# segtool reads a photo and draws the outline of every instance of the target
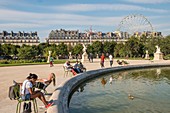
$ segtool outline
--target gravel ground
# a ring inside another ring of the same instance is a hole
[[[54,87],[52,84],[47,87],[47,92],[49,93],[53,93],[53,92],[57,87],[58,85],[67,80],[71,78],[71,73],[69,76],[65,77],[64,78],[63,64],[54,64],[54,67],[49,67],[49,65],[39,65],[21,66],[2,67],[0,67],[0,89],[0,100],[1,104],[0,109],[0,113],[14,113],[16,109],[17,101],[15,100],[10,100],[8,97],[8,88],[13,84],[12,81],[14,80],[18,82],[23,82],[25,79],[29,74],[30,73],[34,73],[38,75],[40,79],[41,78],[47,78],[48,74],[53,72],[54,73],[56,74],[57,83],[55,84],[58,84]],[[129,65],[150,64],[153,63],[170,63],[170,61],[156,61],[152,62],[147,60],[125,60],[129,62]],[[100,68],[99,59],[95,59],[93,63],[84,63],[84,64],[87,69],[87,71],[90,70],[98,69]],[[43,106],[42,102],[41,102],[37,99],[38,101],[39,113],[44,113],[45,109],[45,108],[41,107]],[[105,62],[105,66],[106,68],[109,67],[109,62],[107,59]],[[113,65],[114,66],[118,66],[115,58]],[[46,97],[47,101],[50,97],[50,95],[48,95]],[[33,108],[32,109],[33,111]]]

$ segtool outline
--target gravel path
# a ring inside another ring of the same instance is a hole
[[[13,100],[10,100],[8,97],[8,87],[12,85],[12,81],[15,80],[18,82],[23,82],[25,79],[29,74],[30,73],[34,73],[38,75],[40,79],[41,78],[46,78],[50,72],[51,74],[52,72],[56,74],[57,81],[57,85],[55,87],[51,85],[49,85],[47,89],[48,93],[52,93],[57,87],[58,85],[67,80],[71,78],[71,75],[66,77],[62,76],[64,75],[63,66],[62,68],[63,64],[55,64],[54,67],[49,67],[49,65],[39,65],[21,66],[4,67],[0,67],[0,89],[0,100],[1,104],[0,109],[0,113],[14,113],[16,109],[17,101]],[[154,63],[170,63],[170,61],[156,61],[152,62],[147,60],[127,60],[129,63],[129,65],[149,64]],[[100,67],[99,63],[99,59],[95,59],[93,63],[84,63],[84,64],[87,69],[87,71],[90,70],[99,69]],[[42,108],[43,104],[38,99],[39,113],[44,113],[45,109],[46,108]],[[107,59],[105,62],[105,66],[106,68],[109,67],[109,62]],[[116,66],[118,66],[116,62],[116,60],[115,59],[113,65]],[[50,96],[46,96],[47,100],[48,100]]]

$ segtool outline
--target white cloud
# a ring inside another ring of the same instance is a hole
[[[170,3],[170,1],[168,0],[123,0],[125,1],[135,3],[140,3],[149,4],[153,4],[166,3]]]
[[[160,29],[164,28],[162,29],[166,28],[170,28],[170,23],[158,23],[160,24],[156,24],[154,25],[155,29],[159,29],[162,28]]]
[[[0,24],[0,29],[9,29],[10,27],[11,31],[13,29],[23,29],[28,28],[26,29],[30,28],[33,28],[42,27],[42,25],[35,24],[29,23],[6,23],[8,24],[2,23],[4,24]]]
[[[11,24],[12,25],[15,26],[16,24],[18,29],[19,25],[20,23],[22,28],[25,25],[22,23],[26,23],[26,26],[31,27],[40,27],[52,25],[97,25],[106,26],[110,26],[114,24],[119,22],[122,18],[123,17],[100,17],[86,16],[73,14],[55,13],[48,14],[46,13],[34,13],[19,11],[1,9],[0,12],[1,13],[3,13],[3,15],[0,15],[0,27],[5,27],[6,22],[9,28]],[[4,24],[4,20],[5,22]],[[3,21],[3,24],[2,22]]]
[[[164,13],[169,12],[168,10],[160,9],[147,8],[135,5],[118,4],[69,4],[71,5],[56,6],[52,8],[54,9],[68,11],[78,11],[76,12],[83,11],[97,11],[97,10],[99,11],[103,10],[114,11],[133,11],[131,10],[138,11],[147,11],[151,12]]]

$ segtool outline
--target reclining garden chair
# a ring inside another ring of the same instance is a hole
[[[70,72],[71,74],[73,73],[69,70],[64,66],[63,65],[64,73],[64,77],[67,77],[69,74]]]

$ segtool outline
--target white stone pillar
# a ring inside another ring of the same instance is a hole
[[[47,58],[47,63],[51,62],[50,61],[50,59],[52,51],[48,51],[49,53],[48,60]]]

